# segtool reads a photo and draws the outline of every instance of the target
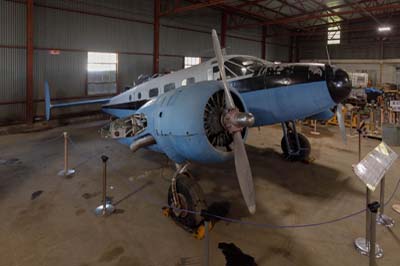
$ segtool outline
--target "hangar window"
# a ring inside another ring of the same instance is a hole
[[[149,92],[149,97],[152,98],[158,96],[158,92],[159,92],[158,88],[152,88],[154,89],[150,89]]]
[[[167,92],[175,89],[175,83],[168,83],[170,84],[166,84],[164,87],[164,93],[165,93]]]
[[[201,58],[199,57],[184,57],[184,67],[185,69],[201,63]]]
[[[88,95],[105,94],[111,94],[117,92],[117,71],[118,57],[116,53],[106,53],[92,52],[88,52],[87,77],[87,91]]]
[[[335,44],[340,44],[341,35],[341,31],[340,26],[331,26],[333,27],[328,27],[328,31],[327,42],[328,45]]]

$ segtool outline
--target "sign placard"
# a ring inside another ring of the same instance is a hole
[[[392,111],[399,112],[400,112],[400,100],[391,100],[390,103],[390,107],[394,110]]]
[[[387,171],[398,157],[398,155],[387,145],[383,142],[382,142],[365,156],[358,164],[353,166],[353,169],[355,173],[366,185],[370,190],[374,191]]]

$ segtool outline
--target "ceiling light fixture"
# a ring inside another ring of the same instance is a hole
[[[386,32],[391,31],[391,27],[387,26],[380,26],[379,28],[378,26],[378,31],[381,32]]]

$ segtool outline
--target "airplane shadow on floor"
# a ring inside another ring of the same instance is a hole
[[[313,200],[319,201],[328,200],[334,197],[338,194],[350,194],[360,198],[364,197],[364,190],[360,187],[355,186],[353,182],[354,178],[349,176],[345,177],[341,176],[340,171],[334,168],[319,164],[317,160],[312,163],[294,162],[285,160],[281,154],[270,148],[262,148],[246,145],[246,148],[252,171],[255,183],[262,183],[262,186],[256,186],[256,194],[257,188],[268,187],[269,183],[282,188],[288,192],[303,196]],[[214,183],[211,190],[205,192],[206,196],[208,202],[216,201],[231,202],[231,209],[230,213],[235,213],[236,218],[249,216],[247,209],[241,196],[237,180],[233,160],[224,164],[218,164],[206,167],[197,165],[192,165],[190,169],[195,177],[201,182],[206,181]]]

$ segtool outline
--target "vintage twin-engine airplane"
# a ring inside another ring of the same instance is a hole
[[[204,197],[199,186],[187,173],[188,162],[205,163],[224,162],[234,157],[237,176],[243,196],[250,213],[254,214],[256,209],[255,194],[251,171],[244,144],[248,127],[281,123],[283,128],[282,149],[287,158],[295,160],[305,159],[310,154],[310,145],[305,136],[297,133],[294,121],[307,118],[326,120],[335,114],[330,110],[347,97],[352,87],[347,72],[329,65],[317,64],[274,64],[249,56],[223,56],[216,32],[212,31],[215,58],[196,66],[152,79],[136,86],[112,98],[72,103],[73,105],[103,102],[102,110],[118,118],[110,123],[105,132],[110,136],[129,146],[132,151],[145,148],[166,154],[178,167],[172,178],[168,196],[168,204],[173,207],[172,215],[174,219],[187,227],[192,228],[198,224],[201,218],[184,210],[200,211],[206,208]],[[71,104],[51,104],[48,85],[46,83],[46,117],[50,117],[51,108],[67,106]],[[342,132],[344,128],[343,118],[339,117]]]

